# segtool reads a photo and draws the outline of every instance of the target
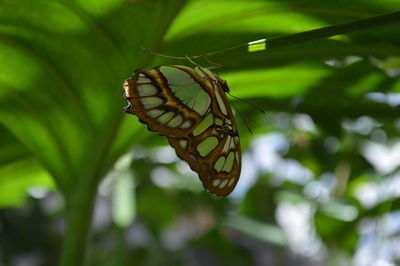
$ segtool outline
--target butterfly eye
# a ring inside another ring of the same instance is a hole
[[[241,160],[240,143],[234,117],[228,101],[224,92],[230,92],[226,81],[220,78],[207,69],[198,66],[194,69],[184,66],[176,65],[174,66],[161,66],[151,69],[143,69],[136,71],[134,75],[124,83],[125,97],[130,104],[123,110],[137,116],[141,122],[147,125],[148,129],[160,135],[166,136],[179,157],[187,162],[193,171],[197,172],[205,188],[216,195],[225,196],[232,192],[238,181],[241,169]]]
[[[221,86],[224,92],[229,93],[230,91],[230,89],[229,88],[226,80],[221,80]]]

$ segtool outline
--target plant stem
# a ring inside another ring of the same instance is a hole
[[[76,189],[69,194],[67,198],[66,218],[67,228],[63,245],[61,257],[61,266],[80,266],[85,265],[87,254],[87,250],[91,228],[93,212],[97,189],[97,181],[94,179],[88,178],[82,180],[76,187]]]
[[[400,23],[400,11],[388,14],[369,18],[322,28],[289,35],[274,37],[257,41],[257,43],[265,43],[266,48],[261,50],[267,51],[271,48],[281,47],[319,39],[326,38],[342,34],[370,29]],[[193,59],[203,57],[210,57],[238,50],[247,50],[252,42],[242,44],[232,47],[200,55],[182,57],[180,56],[171,56],[159,54],[148,50],[142,47],[144,51],[157,56],[166,58],[180,60]]]
[[[385,26],[392,24],[400,23],[400,12],[395,12],[390,14],[359,20],[353,22],[341,24],[308,31],[300,33],[284,36],[267,39],[267,47],[280,47],[318,39],[330,37],[342,34],[370,29],[378,27]]]

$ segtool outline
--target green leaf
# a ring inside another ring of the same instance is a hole
[[[113,215],[114,221],[118,227],[123,228],[127,228],[134,221],[136,214],[135,192],[134,177],[132,171],[129,167],[133,154],[129,153],[124,156],[116,163],[115,170],[112,175],[115,177],[113,191]]]
[[[45,191],[52,191],[55,187],[52,179],[48,172],[39,165],[35,159],[25,159],[0,166],[0,208],[21,206],[26,200],[29,189],[36,188],[40,188]],[[12,183],[10,180],[12,177]]]
[[[276,225],[259,222],[249,218],[237,216],[238,217],[232,218],[227,220],[225,224],[228,226],[246,234],[256,239],[279,246],[287,244],[287,240],[282,230]]]

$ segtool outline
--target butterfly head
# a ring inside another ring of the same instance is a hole
[[[230,89],[229,88],[226,80],[220,79],[218,76],[219,82],[220,83],[222,88],[225,93],[229,93],[230,91]]]

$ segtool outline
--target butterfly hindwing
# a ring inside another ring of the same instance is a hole
[[[136,71],[134,75],[124,83],[125,97],[129,102],[129,106],[124,111],[137,115],[142,123],[146,124],[150,130],[167,137],[171,146],[175,149],[178,156],[189,163],[190,167],[198,174],[206,189],[217,195],[227,195],[233,190],[239,178],[241,168],[240,147],[239,139],[233,114],[224,92],[227,88],[226,83],[207,69],[198,66],[193,69],[185,66],[161,66],[151,69],[144,69]]]
[[[177,138],[169,137],[168,139],[171,146],[175,147],[178,156],[188,162],[191,168],[198,174],[206,189],[217,195],[227,195],[233,190],[238,180],[240,172],[240,152],[237,148],[239,137],[232,137],[223,133],[218,133],[214,127],[211,127],[200,136],[193,136],[193,134],[189,134],[183,138]]]

